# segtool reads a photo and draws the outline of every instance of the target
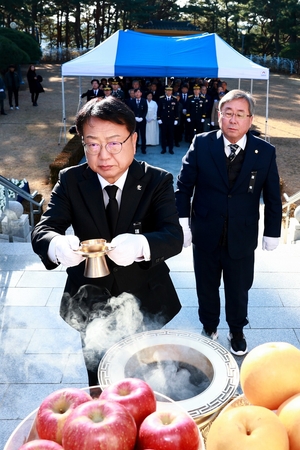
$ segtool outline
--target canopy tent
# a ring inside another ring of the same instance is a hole
[[[62,75],[63,121],[65,126],[64,77],[69,76],[113,77],[118,76],[159,77],[167,77],[172,76],[177,78],[188,77],[231,78],[257,80],[267,80],[266,111],[266,125],[268,112],[269,69],[256,64],[236,51],[215,33],[209,34],[200,34],[184,36],[156,36],[129,30],[119,30],[101,44],[85,54],[62,65],[61,70]]]

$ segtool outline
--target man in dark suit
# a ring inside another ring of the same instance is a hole
[[[189,93],[189,87],[187,83],[183,83],[180,93],[180,102],[182,106],[182,110],[180,120],[181,135],[184,135],[185,142],[190,142],[189,139],[190,133],[189,128],[189,124],[186,119],[188,101]]]
[[[203,326],[203,334],[213,339],[218,337],[217,330],[220,314],[219,288],[222,275],[224,283],[226,320],[229,326],[229,338],[231,345],[231,352],[237,355],[243,355],[248,351],[243,329],[248,323],[247,314],[248,292],[252,285],[254,272],[254,251],[257,246],[260,203],[262,192],[264,204],[264,217],[263,250],[274,250],[279,242],[282,210],[278,172],[276,162],[275,147],[249,132],[253,120],[254,102],[250,94],[240,90],[232,90],[221,99],[219,105],[219,122],[220,130],[196,135],[187,153],[184,158],[175,193],[177,207],[184,234],[184,246],[193,245],[194,266],[199,306],[199,318]]]
[[[81,95],[81,98],[87,97],[87,101],[91,100],[91,99],[99,97],[99,98],[103,98],[104,97],[104,93],[102,89],[100,89],[100,84],[98,79],[93,79],[92,81],[91,79],[92,89],[89,90]]]
[[[134,89],[135,101],[128,103],[134,113],[136,122],[136,130],[138,137],[137,142],[141,141],[141,152],[146,155],[146,117],[148,110],[147,100],[142,97],[143,93],[141,88]]]
[[[144,315],[144,327],[152,328],[162,326],[172,319],[179,311],[181,306],[176,292],[169,275],[169,270],[165,260],[181,252],[183,242],[182,231],[176,210],[172,175],[164,170],[134,159],[137,137],[135,130],[136,123],[134,113],[121,101],[112,97],[102,100],[94,99],[84,105],[77,115],[75,124],[79,135],[83,140],[87,163],[63,170],[60,174],[58,182],[55,186],[47,209],[32,233],[32,243],[34,251],[39,255],[48,270],[55,269],[60,263],[67,267],[68,278],[65,287],[65,294],[61,303],[61,316],[66,319],[71,300],[82,286],[89,285],[108,290],[114,297],[126,292],[135,296],[140,303],[140,308]],[[77,252],[80,242],[94,238],[102,238],[110,242],[113,249],[105,257],[110,271],[109,275],[99,278],[88,278],[84,276],[85,262],[81,254]],[[105,212],[111,201],[106,190],[111,185],[115,185],[118,217],[114,232],[110,227]],[[86,358],[90,386],[98,384],[97,373],[98,361],[92,363]],[[71,224],[75,235],[64,235]],[[84,333],[82,333],[83,347],[84,351]],[[83,304],[88,302],[88,297]]]

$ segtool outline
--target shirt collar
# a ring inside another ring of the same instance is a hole
[[[122,191],[124,187],[125,182],[127,177],[128,172],[128,168],[124,173],[114,184],[115,185]],[[106,186],[110,185],[111,184],[100,175],[98,173],[97,175],[101,185],[102,190],[104,190]]]
[[[245,134],[240,140],[235,143],[243,150],[245,149],[247,141],[247,137]],[[225,149],[229,147],[232,143],[227,139],[226,139],[224,135],[223,134],[224,143],[224,147]]]

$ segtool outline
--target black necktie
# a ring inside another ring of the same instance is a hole
[[[234,160],[237,155],[236,156],[236,152],[240,147],[236,144],[231,144],[229,145],[231,153],[230,154],[228,157],[231,163]]]
[[[111,233],[112,238],[114,235],[115,230],[118,217],[118,203],[116,199],[116,193],[118,189],[118,187],[114,185],[109,185],[105,187],[105,189],[109,197],[109,202],[107,205],[106,210],[106,214],[109,226]]]

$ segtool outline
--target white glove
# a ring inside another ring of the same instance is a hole
[[[178,125],[178,121],[176,119],[174,122],[174,126]]]
[[[191,245],[192,239],[192,235],[191,230],[189,224],[189,218],[179,218],[179,222],[182,228],[183,232],[184,241],[183,246],[185,248]]]
[[[86,258],[83,256],[75,253],[74,251],[79,249],[80,242],[78,237],[73,235],[59,235],[54,237],[51,241],[49,245],[48,251],[48,255],[51,260],[56,263],[60,263],[66,267],[72,267],[78,265]]]
[[[162,124],[162,120],[159,119],[158,122],[159,126],[160,125]]]
[[[187,118],[187,122],[191,122],[191,118]]]
[[[107,256],[118,265],[122,266],[126,266],[130,265],[134,262],[145,261],[150,261],[150,249],[149,244],[145,236],[141,234],[136,234],[124,233],[126,234],[121,234],[112,239],[111,245],[114,249],[107,253]]]
[[[135,120],[138,122],[140,122],[144,119],[140,117],[139,117],[135,117]]]
[[[276,249],[279,244],[280,240],[280,238],[270,237],[263,236],[262,244],[262,248],[263,250],[272,251]]]
[[[182,112],[185,116],[187,112],[187,110],[185,109],[183,109]]]
[[[205,120],[203,117],[201,120],[202,123],[206,121]]]
[[[214,122],[211,122],[211,125],[214,126]]]

